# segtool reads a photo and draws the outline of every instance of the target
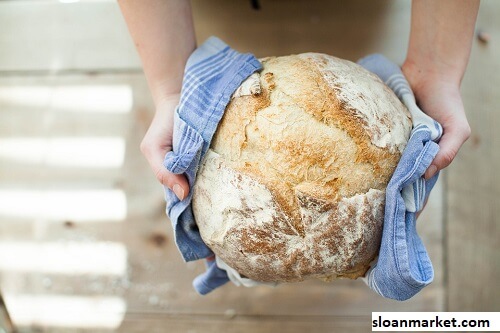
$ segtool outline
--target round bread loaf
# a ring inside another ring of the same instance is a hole
[[[223,261],[242,275],[256,281],[269,282],[292,282],[314,277],[329,280],[340,277],[356,278],[364,275],[379,249],[384,215],[385,189],[409,137],[411,126],[410,114],[396,96],[378,77],[352,62],[321,54],[307,53],[298,55],[262,59],[263,70],[249,78],[235,94],[227,108],[207,154],[198,172],[193,194],[192,208],[203,240]]]

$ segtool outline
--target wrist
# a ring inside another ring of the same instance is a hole
[[[445,89],[451,91],[459,91],[460,87],[461,75],[458,75],[456,71],[450,70],[446,70],[437,66],[426,66],[407,58],[401,67],[402,72],[408,81],[414,93],[424,90],[432,89],[431,87],[439,86],[441,89]]]
[[[437,84],[453,88],[460,89],[460,84],[462,79],[463,73],[460,69],[449,64],[439,63],[439,61],[423,60],[418,61],[411,58],[407,57],[402,66],[400,68],[413,89],[420,90],[424,85],[433,84]]]
[[[173,101],[178,102],[180,98],[181,84],[169,82],[159,82],[154,84],[150,84],[150,89],[153,100],[156,107],[157,108],[164,104],[171,104]]]
[[[178,105],[180,98],[180,92],[172,93],[168,92],[168,93],[163,92],[155,98],[155,105],[157,110],[167,108],[174,108]]]

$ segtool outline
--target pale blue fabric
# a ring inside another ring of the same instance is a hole
[[[427,252],[416,230],[416,212],[421,210],[438,178],[438,174],[427,181],[422,177],[440,148],[437,143],[443,133],[440,124],[421,111],[415,102],[415,98],[407,81],[398,66],[383,56],[376,54],[362,59],[357,63],[376,74],[389,86],[406,106],[412,115],[413,127],[409,141],[386,190],[386,200],[383,233],[378,260],[372,266],[365,276],[364,280],[370,288],[384,297],[399,300],[408,300],[426,286],[432,282],[434,274],[432,265]]]
[[[215,260],[205,261],[206,268],[206,272],[196,277],[193,281],[193,286],[198,293],[202,295],[205,295],[217,288],[223,285],[229,281],[228,275],[226,271],[218,267]]]
[[[186,174],[191,190],[194,184],[197,170],[200,163],[207,151],[218,124],[233,93],[247,77],[262,67],[259,61],[252,54],[243,54],[236,52],[219,39],[211,37],[190,56],[186,66],[180,100],[174,116],[173,150],[166,155],[164,162],[166,169],[177,174]],[[192,190],[184,200],[180,201],[171,190],[165,187],[165,196],[167,203],[167,213],[172,223],[177,246],[184,260],[189,261],[206,258],[213,255],[212,251],[206,246],[201,237],[194,218],[191,206]],[[210,265],[208,270],[194,285],[198,292],[204,294],[228,281],[226,271],[219,271],[215,265]]]

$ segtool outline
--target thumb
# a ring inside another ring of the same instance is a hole
[[[175,174],[171,172],[166,169],[163,164],[164,157],[166,152],[160,149],[151,149],[152,145],[141,145],[141,149],[150,166],[156,177],[159,182],[173,191],[177,197],[181,200],[185,199],[189,193],[189,184],[186,178],[183,174]]]
[[[180,174],[176,174],[169,172],[162,164],[159,165],[155,174],[158,181],[173,191],[177,197],[181,200],[185,199],[189,193],[189,185],[187,180],[185,176]]]
[[[426,171],[424,178],[428,180],[434,176],[437,172],[447,167],[453,161],[457,154],[460,148],[470,135],[470,128],[466,122],[467,126],[456,128],[449,128],[447,132],[446,129],[439,143],[440,149],[431,164]]]

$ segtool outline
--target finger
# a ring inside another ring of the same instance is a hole
[[[470,135],[470,128],[466,122],[465,125],[453,127],[446,129],[439,143],[440,149],[433,161],[426,171],[424,177],[425,179],[429,179],[433,177],[437,172],[445,168],[453,161],[457,154],[460,148]]]
[[[155,174],[157,178],[162,184],[166,186],[174,192],[177,197],[181,200],[185,199],[189,193],[189,185],[187,180],[185,176],[180,174],[176,174],[172,173],[165,169],[165,168],[162,164],[157,170]]]
[[[151,168],[156,177],[159,182],[173,191],[177,197],[181,200],[185,199],[189,193],[189,184],[185,176],[180,174],[175,174],[170,172],[165,168],[163,164],[164,158],[166,154],[166,150],[162,149],[155,149],[151,147],[155,147],[144,142],[141,145],[141,149]]]

